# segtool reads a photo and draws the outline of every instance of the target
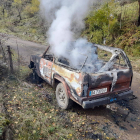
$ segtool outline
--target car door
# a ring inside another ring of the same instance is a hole
[[[49,58],[47,55],[43,58],[41,58],[40,63],[40,69],[41,77],[50,84],[51,84],[51,80],[52,78],[51,77],[52,73],[53,59],[49,59]]]

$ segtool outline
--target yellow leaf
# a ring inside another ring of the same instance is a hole
[[[11,112],[11,110],[6,110],[9,112]]]
[[[72,137],[72,134],[69,134],[70,137]]]

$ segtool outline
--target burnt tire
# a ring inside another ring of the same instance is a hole
[[[63,84],[61,83],[59,83],[56,88],[56,99],[59,107],[66,110],[67,109],[71,108],[73,104],[73,101],[68,97]]]
[[[34,70],[33,73],[33,82],[37,84],[39,84],[43,81],[42,80]]]

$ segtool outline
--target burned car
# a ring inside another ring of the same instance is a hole
[[[85,57],[83,62],[81,62],[77,68],[71,66],[69,61],[67,58],[54,56],[54,54],[49,53],[49,46],[46,50],[42,56],[37,56],[33,55],[31,56],[29,68],[33,69],[33,73],[44,80],[49,84],[55,88],[56,88],[56,98],[59,106],[63,109],[67,109],[71,107],[73,102],[75,102],[82,106],[85,109],[89,108],[93,108],[97,106],[110,104],[131,96],[134,93],[131,89],[131,85],[133,76],[132,67],[129,60],[124,51],[118,48],[111,47],[99,45],[97,44],[93,44],[94,47],[96,47],[96,53],[98,57],[98,63],[92,63],[88,61],[88,57]],[[92,61],[94,62],[94,57]],[[100,64],[100,67],[97,65]],[[94,71],[91,70],[94,69]],[[92,57],[92,52],[91,55]]]

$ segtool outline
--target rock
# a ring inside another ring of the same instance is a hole
[[[112,105],[107,105],[106,108],[111,110],[112,111],[116,112],[117,111],[117,107],[116,104],[110,104]]]
[[[121,125],[120,130],[127,130],[127,128],[123,126],[122,127]]]
[[[95,134],[91,132],[87,132],[85,137],[88,139],[97,139],[102,140],[102,135],[98,134]]]
[[[92,125],[99,124],[99,122],[95,122],[93,123],[89,123]]]
[[[36,85],[40,88],[43,88],[43,85],[41,84]]]
[[[27,82],[23,82],[23,86],[26,86],[28,88],[32,88],[32,85],[28,84]]]

